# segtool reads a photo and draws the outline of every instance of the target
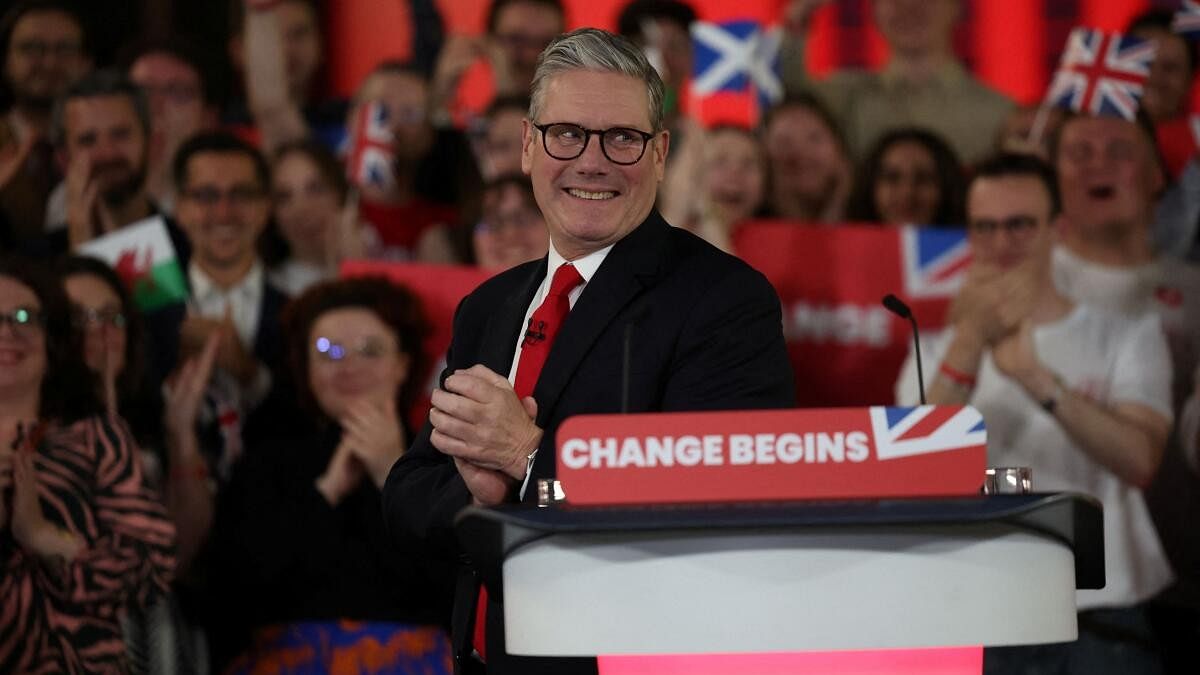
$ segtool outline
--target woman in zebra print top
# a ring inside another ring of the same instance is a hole
[[[128,606],[144,603],[167,586],[174,567],[174,529],[158,496],[146,487],[133,438],[120,418],[99,415],[90,375],[82,363],[77,336],[71,329],[67,303],[58,284],[27,263],[0,260],[0,673],[120,673],[128,670],[120,622]]]

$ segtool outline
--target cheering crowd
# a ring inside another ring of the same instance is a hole
[[[433,325],[415,292],[379,277],[338,278],[346,260],[452,264],[499,272],[548,254],[547,226],[525,168],[552,120],[526,120],[538,56],[570,23],[561,0],[492,0],[483,36],[444,36],[432,1],[410,0],[414,58],[376,64],[349,100],[322,98],[318,81],[330,44],[317,0],[245,0],[231,4],[229,49],[175,39],[127,46],[112,64],[96,61],[87,23],[68,0],[24,0],[12,4],[0,22],[5,111],[0,119],[0,598],[0,672],[451,672],[448,630],[456,572],[454,554],[397,536],[385,526],[380,495],[390,470],[418,433],[439,355],[422,352]],[[699,16],[685,0],[631,0],[618,15],[617,31],[642,48],[663,79],[670,150],[656,205],[665,220],[736,256],[741,225],[768,217],[806,227],[915,225],[964,231],[974,256],[942,331],[923,340],[929,402],[976,405],[989,427],[989,465],[1033,467],[1037,489],[1091,493],[1104,503],[1107,587],[1080,595],[1080,640],[1067,651],[992,650],[987,671],[1122,673],[1192,672],[1200,623],[1200,540],[1193,531],[1200,457],[1200,162],[1170,133],[1188,118],[1197,47],[1173,28],[1174,6],[1141,13],[1124,32],[1156,46],[1136,115],[1018,105],[973,77],[953,51],[952,32],[965,3],[955,0],[873,0],[873,18],[890,49],[883,69],[811,77],[804,56],[813,16],[829,0],[790,0],[781,9],[783,94],[754,127],[697,122],[682,105],[693,60],[690,32]],[[180,297],[149,304],[126,283],[128,269],[93,256],[105,238],[147,220],[161,223],[181,274]],[[459,91],[468,70],[482,59],[492,74],[495,96],[481,111],[463,107]],[[216,85],[213,51],[228,52],[241,86],[228,96]],[[895,384],[898,402],[916,403],[915,366],[910,358]]]

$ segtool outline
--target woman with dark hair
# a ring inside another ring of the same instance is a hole
[[[59,275],[73,310],[73,322],[81,337],[85,363],[94,376],[96,394],[109,415],[118,415],[127,421],[142,451],[143,469],[149,482],[164,492],[168,509],[176,523],[179,567],[186,567],[202,544],[212,520],[213,496],[207,480],[207,464],[201,453],[195,427],[201,397],[190,393],[204,388],[212,372],[213,354],[204,353],[192,359],[166,387],[169,405],[165,405],[160,389],[162,383],[150,382],[145,376],[145,344],[140,313],[117,273],[103,261],[85,257],[68,257],[59,264]]]
[[[21,260],[0,260],[0,672],[122,672],[128,669],[120,622],[131,607],[141,607],[167,588],[174,566],[174,529],[158,496],[146,487],[135,441],[120,418],[103,414],[95,396],[94,379],[83,362],[78,334],[72,329],[69,307],[61,287],[44,271]]]
[[[310,415],[289,430],[291,438],[249,448],[224,491],[213,530],[217,597],[213,622],[214,663],[233,662],[227,673],[276,672],[282,664],[303,672],[451,672],[450,647],[444,631],[451,603],[454,564],[400,548],[385,533],[379,492],[391,467],[408,443],[402,412],[418,391],[422,369],[421,342],[428,329],[414,295],[381,278],[360,278],[318,283],[290,304],[283,317],[301,405]],[[290,661],[303,653],[304,663]]]
[[[341,260],[350,257],[361,256],[363,248],[362,233],[351,211],[349,216],[345,206],[349,189],[343,166],[329,150],[314,141],[305,140],[289,143],[281,147],[274,159],[271,169],[274,223],[277,230],[269,235],[264,256],[270,266],[270,281],[290,295],[298,295],[311,284],[334,277]]]
[[[963,227],[965,218],[965,176],[962,166],[954,152],[944,140],[933,132],[921,128],[907,127],[886,132],[876,141],[861,166],[849,207],[848,219],[857,222],[868,222],[898,225],[905,224]]]

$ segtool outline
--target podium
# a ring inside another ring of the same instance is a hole
[[[1075,590],[1104,586],[1102,507],[1085,495],[1060,493],[932,498],[873,499],[680,505],[467,508],[456,518],[457,533],[493,597],[503,599],[508,652],[531,656],[588,656],[602,654],[691,654],[1013,645],[1071,641],[1077,637]]]

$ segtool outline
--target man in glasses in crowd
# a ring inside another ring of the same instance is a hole
[[[1031,466],[1039,491],[1074,491],[1093,495],[1104,503],[1106,587],[1078,593],[1080,639],[1074,643],[991,649],[987,656],[987,673],[1022,673],[1048,669],[1050,664],[1073,663],[1065,672],[1161,673],[1143,604],[1172,581],[1172,574],[1142,494],[1160,464],[1171,427],[1171,362],[1162,330],[1155,316],[1135,318],[1070,300],[1055,285],[1051,250],[1061,217],[1058,184],[1051,166],[1033,156],[1005,155],[980,163],[968,191],[968,236],[974,260],[951,311],[951,328],[922,345],[925,362],[936,367],[927,393],[930,404],[973,404],[987,419],[989,466]],[[897,399],[904,404],[916,404],[918,375],[911,357],[897,382]]]
[[[49,194],[60,179],[49,137],[52,105],[67,87],[90,70],[92,65],[84,22],[71,3],[54,0],[25,0],[12,4],[0,21],[0,59],[3,63],[3,91],[0,97],[7,106],[0,121],[0,221],[7,221],[14,243],[20,246],[41,240],[44,236],[45,210]]]
[[[620,412],[625,391],[630,412],[783,408],[794,403],[793,381],[782,334],[779,298],[762,275],[685,231],[669,226],[653,208],[670,143],[663,119],[664,85],[639,48],[628,40],[597,29],[581,29],[555,39],[539,58],[528,119],[523,124],[522,169],[532,177],[534,195],[545,217],[551,245],[547,257],[518,266],[488,281],[460,304],[441,386],[433,394],[429,422],[392,471],[384,492],[385,513],[392,531],[422,538],[434,546],[454,548],[453,517],[468,504],[495,505],[536,499],[535,481],[555,476],[554,433],[564,419],[577,414]],[[596,672],[594,659],[529,659],[505,654],[502,605],[474,591],[479,583],[463,575],[453,632],[460,671],[497,673]],[[629,382],[620,381],[626,342],[632,342]]]
[[[190,297],[185,305],[172,305],[147,315],[147,328],[155,347],[151,352],[153,372],[160,382],[190,357],[198,354],[211,335],[218,333],[217,372],[210,384],[208,422],[217,437],[212,444],[222,447],[215,468],[219,478],[224,476],[239,453],[250,413],[275,409],[262,405],[268,394],[280,394],[273,400],[287,400],[273,383],[278,382],[283,350],[279,316],[287,297],[267,281],[256,244],[270,217],[269,168],[259,151],[228,133],[210,132],[195,136],[184,143],[175,157],[173,170],[177,192],[176,217],[192,248],[186,271]]]

